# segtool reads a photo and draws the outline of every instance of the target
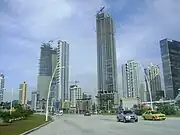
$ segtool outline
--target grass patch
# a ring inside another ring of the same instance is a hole
[[[18,135],[28,130],[32,129],[45,123],[45,116],[43,115],[34,115],[30,116],[27,118],[23,120],[18,121],[14,121],[14,122],[7,125],[0,125],[0,135]]]

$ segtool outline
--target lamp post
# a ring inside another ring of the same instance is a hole
[[[152,96],[150,84],[150,82],[144,70],[145,69],[139,62],[140,68],[142,71],[143,71],[145,79],[147,82],[148,90],[149,94],[150,102],[151,109],[153,109]]]
[[[58,66],[59,63],[58,62],[55,68],[52,76],[49,84],[48,92],[46,104],[46,116],[45,121],[48,121],[48,115],[49,111],[48,107],[49,105],[49,101],[51,90],[51,88],[52,82],[55,76]],[[63,68],[65,67],[61,67],[59,68]]]
[[[10,111],[10,116],[12,113],[12,109],[13,105],[12,101],[13,103],[13,98],[14,90],[13,87],[11,92],[12,94],[11,100]]]
[[[56,73],[56,72],[58,66],[58,62],[55,68],[52,76],[49,84],[48,92],[46,104],[46,116],[45,121],[48,121],[48,115],[49,111],[48,107],[49,105],[49,101],[51,89],[52,82]]]
[[[60,62],[57,63],[52,75],[49,85],[47,98],[46,107],[46,113],[45,117],[46,115],[45,121],[48,121],[48,115],[49,111],[48,107],[49,105],[49,101],[51,90],[51,86],[56,73],[59,63]],[[61,43],[64,41],[58,40],[58,45],[61,41]],[[50,43],[55,42],[53,41],[55,40],[51,40],[51,41],[48,42]],[[63,67],[58,67],[61,68],[65,68]],[[60,72],[61,72],[61,71],[60,70]],[[61,82],[60,81],[60,83],[61,83]]]
[[[109,109],[110,102],[109,104],[110,100],[108,98],[108,114],[110,111],[110,107]]]
[[[177,102],[180,97],[180,89],[179,87],[178,92],[179,92],[175,99],[174,100],[174,104]]]
[[[53,113],[55,99],[56,98],[52,98],[51,103],[51,110]]]
[[[144,70],[144,68],[139,62],[140,67],[144,74],[145,79],[147,82],[148,89],[150,101],[150,105],[152,110],[153,110],[153,105],[152,96],[150,84],[151,79],[150,81]],[[160,74],[158,72],[154,77],[153,79],[158,75]]]

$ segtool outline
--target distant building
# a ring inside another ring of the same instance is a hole
[[[77,86],[79,85],[71,85],[70,88],[70,96],[71,108],[76,108],[77,100],[81,100],[83,97],[82,89],[79,87]]]
[[[178,96],[180,87],[180,42],[178,41],[173,40],[169,39],[164,39],[160,41],[161,54],[163,70],[164,79],[165,89],[166,98],[169,99],[174,99]]]
[[[20,84],[19,89],[19,100],[20,104],[25,105],[27,105],[27,83],[25,82],[22,84]]]
[[[98,104],[101,110],[107,110],[109,100],[110,102],[110,107],[111,109],[119,104],[117,82],[117,67],[116,52],[116,48],[115,43],[113,19],[112,18],[108,13],[101,10],[101,11],[96,14],[96,23],[97,43],[97,56],[98,84],[98,92],[97,96],[99,100],[98,99]]]
[[[146,86],[145,79],[143,75],[143,73],[141,69],[140,64],[133,60],[129,60],[128,62],[127,60],[127,63],[122,65],[122,76],[123,92],[123,97],[126,98],[134,99],[134,98],[141,101],[145,101],[147,100],[146,97]]]
[[[5,83],[5,79],[3,74],[1,72],[0,77],[0,103],[3,102],[4,93],[5,87],[4,88]]]
[[[57,72],[57,97],[59,101],[64,102],[65,100],[69,100],[69,44],[65,41],[58,40],[60,41],[58,41],[57,54],[57,65],[58,63]]]
[[[86,94],[88,93],[83,93],[83,99],[82,97],[83,105],[83,109],[84,113],[86,111],[92,111],[92,95]],[[110,100],[109,99],[109,101],[110,101]]]
[[[37,101],[36,108],[38,109],[42,108],[41,107],[40,95],[38,91],[36,91],[37,93]]]
[[[135,105],[140,104],[137,100],[136,98],[123,98],[121,99],[122,101],[122,108],[126,109],[130,109]]]
[[[36,110],[37,108],[37,103],[38,99],[37,101],[38,95],[39,94],[35,91],[36,92],[32,92],[31,95],[31,109]]]
[[[152,100],[155,101],[159,100],[163,98],[163,94],[161,98],[160,96],[161,92],[159,91],[162,91],[161,82],[161,76],[160,69],[158,65],[153,65],[152,63],[148,66],[149,67],[145,69],[145,72],[150,83],[150,87],[152,96]],[[149,91],[147,91],[147,100],[150,101],[149,95]]]

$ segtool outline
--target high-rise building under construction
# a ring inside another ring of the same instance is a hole
[[[107,13],[102,10],[105,8],[103,8],[97,13],[96,18],[96,22],[97,42],[97,60],[98,88],[98,103],[100,107],[101,110],[107,110],[107,108],[111,108],[116,106],[117,105],[119,100],[118,97],[117,78],[117,66],[116,53],[116,49],[114,35],[114,31],[113,20],[111,16]]]

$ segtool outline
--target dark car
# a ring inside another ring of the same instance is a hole
[[[135,111],[134,109],[134,113],[138,116],[141,116],[142,114],[141,110],[140,109],[136,109]]]
[[[84,116],[91,116],[91,113],[88,111],[84,113]]]

